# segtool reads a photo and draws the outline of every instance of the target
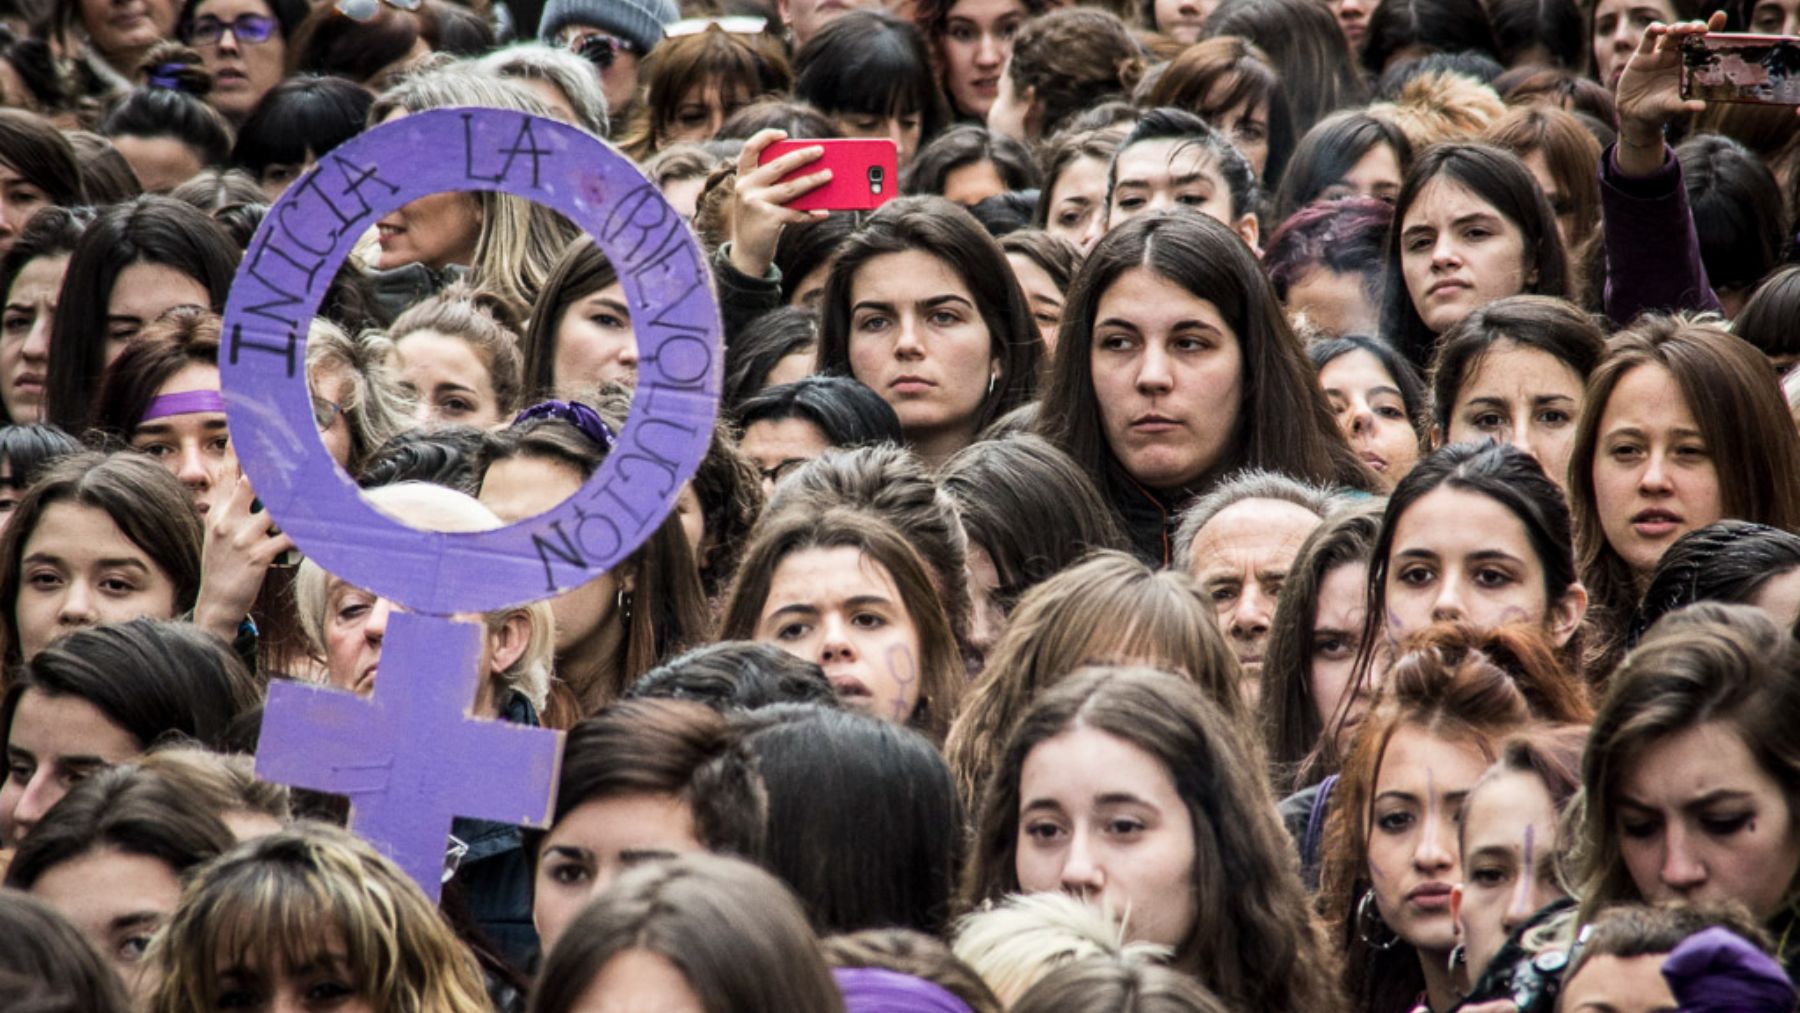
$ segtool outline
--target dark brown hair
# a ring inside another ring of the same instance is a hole
[[[1067,453],[1105,490],[1108,467],[1116,461],[1102,430],[1089,353],[1100,299],[1125,272],[1144,267],[1214,304],[1238,340],[1242,357],[1241,397],[1233,438],[1211,474],[1222,475],[1246,468],[1259,468],[1322,484],[1374,489],[1376,481],[1350,449],[1265,275],[1239,235],[1209,217],[1185,212],[1144,214],[1109,232],[1086,258],[1065,303],[1058,343],[1036,431]]]
[[[775,514],[757,529],[727,596],[719,632],[723,639],[754,640],[776,569],[791,554],[808,549],[855,548],[886,570],[899,591],[902,605],[917,631],[919,696],[908,723],[926,733],[935,742],[941,743],[957,710],[966,677],[956,643],[928,567],[899,531],[868,510],[835,504],[817,511],[791,510]]]
[[[707,854],[691,854],[628,871],[599,899],[585,909],[547,957],[529,1008],[532,1013],[568,1013],[611,959],[628,950],[647,950],[674,964],[705,1009],[741,1013],[843,1013],[842,999],[805,917],[792,894],[770,874],[746,862]]]
[[[131,765],[104,771],[75,785],[32,829],[19,848],[6,873],[5,886],[28,891],[45,874],[57,866],[94,852],[113,851],[152,858],[164,863],[176,876],[231,849],[237,843],[219,815],[193,805],[177,783],[156,773]]]
[[[740,735],[722,714],[702,704],[677,700],[645,699],[618,701],[572,727],[566,735],[551,829],[583,804],[631,795],[650,794],[677,797],[691,809],[695,838],[705,849],[759,860],[763,851],[767,802],[750,762],[741,755]],[[542,845],[542,836],[529,850],[533,861]]]
[[[139,339],[132,341],[104,373],[89,425],[108,439],[124,442],[129,440],[162,386],[189,364],[217,366],[221,322],[218,315],[199,307],[177,307],[146,327]]]
[[[1777,784],[1790,812],[1800,811],[1800,742],[1792,732],[1800,722],[1800,646],[1761,611],[1749,606],[1700,603],[1664,618],[1623,661],[1594,723],[1582,768],[1584,803],[1579,812],[1572,866],[1574,892],[1582,898],[1584,919],[1608,903],[1644,900],[1620,854],[1620,795],[1627,775],[1653,745],[1707,722],[1721,725],[1740,742],[1762,772]]]
[[[951,731],[945,750],[961,789],[971,804],[1001,762],[1005,737],[1038,697],[1083,665],[1124,663],[1127,659],[1181,673],[1194,683],[1231,722],[1248,724],[1247,708],[1240,694],[1241,671],[1200,588],[1185,571],[1153,569],[1124,552],[1101,552],[1048,578],[1024,596],[992,651]]]
[[[1004,1006],[976,971],[955,956],[948,945],[936,937],[911,929],[890,928],[865,930],[825,938],[821,944],[825,957],[834,968],[880,968],[912,976],[938,985],[962,1001],[972,1013],[1003,1013]]]
[[[1196,113],[1224,133],[1219,117],[1242,106],[1254,109],[1258,104],[1267,103],[1268,155],[1260,179],[1269,186],[1280,179],[1298,138],[1279,73],[1266,53],[1247,40],[1232,36],[1214,36],[1187,47],[1159,73],[1139,103],[1147,108],[1172,106]]]
[[[1383,500],[1373,499],[1323,522],[1305,539],[1282,585],[1261,670],[1257,712],[1272,781],[1283,794],[1308,786],[1336,769],[1335,728],[1319,718],[1320,703],[1313,698],[1311,678],[1319,597],[1324,581],[1338,568],[1369,561],[1381,522]],[[1333,720],[1342,723],[1343,707]]]
[[[64,458],[46,470],[20,500],[0,540],[0,632],[8,665],[21,660],[15,609],[21,589],[23,550],[49,506],[67,502],[103,511],[130,541],[140,548],[174,585],[174,615],[184,614],[193,608],[199,588],[202,530],[188,491],[166,468],[135,452],[115,454],[83,453]]]
[[[622,141],[622,147],[639,158],[666,147],[680,107],[692,91],[716,84],[726,115],[762,97],[785,95],[792,87],[793,75],[786,58],[770,36],[729,33],[714,23],[701,32],[664,40],[655,46],[640,68],[646,96],[640,115],[643,119],[631,131],[635,136]]]
[[[1171,958],[1174,968],[1193,975],[1234,1007],[1276,1013],[1335,1009],[1334,961],[1307,912],[1294,849],[1275,815],[1259,759],[1237,724],[1190,682],[1167,673],[1131,668],[1091,668],[1078,671],[1036,700],[1010,734],[1000,764],[984,790],[961,893],[964,910],[1021,890],[1014,861],[1019,842],[1021,769],[1037,746],[1077,725],[1103,732],[1151,755],[1165,769],[1186,806],[1194,840],[1193,878],[1196,921]]]
[[[1031,101],[1038,111],[1036,135],[1045,137],[1062,129],[1072,117],[1108,99],[1128,97],[1135,89],[1146,68],[1142,50],[1118,16],[1088,7],[1059,8],[1028,20],[1014,37],[1012,55],[1006,67],[1016,96],[1023,102],[1029,88]]]
[[[820,371],[850,372],[851,304],[856,274],[875,257],[915,250],[926,252],[946,263],[970,291],[989,336],[991,357],[999,363],[1001,375],[976,412],[975,431],[979,432],[1001,416],[1031,400],[1037,389],[1043,344],[1036,331],[1030,307],[998,244],[966,210],[940,197],[904,197],[885,204],[839,247],[821,303]]]

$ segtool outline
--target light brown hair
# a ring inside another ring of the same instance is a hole
[[[1132,662],[1185,674],[1233,723],[1248,724],[1248,712],[1239,690],[1241,671],[1199,586],[1184,572],[1152,569],[1122,551],[1099,552],[1039,584],[1021,599],[950,732],[945,751],[963,796],[971,805],[1001,761],[1006,736],[1037,698],[1084,665]]]
[[[1567,489],[1573,521],[1577,565],[1591,601],[1587,624],[1597,635],[1590,640],[1589,678],[1602,686],[1622,650],[1624,637],[1638,600],[1639,579],[1605,537],[1597,502],[1593,471],[1601,437],[1600,425],[1613,392],[1626,375],[1641,366],[1658,366],[1670,372],[1696,422],[1716,472],[1723,518],[1755,522],[1790,531],[1800,529],[1800,443],[1785,402],[1761,352],[1717,323],[1682,314],[1647,316],[1609,340],[1606,356],[1590,375],[1571,451]]]

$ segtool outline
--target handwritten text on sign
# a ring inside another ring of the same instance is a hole
[[[222,368],[233,437],[246,472],[276,519],[310,557],[343,579],[424,613],[486,612],[561,593],[612,568],[646,539],[667,513],[707,450],[720,387],[721,331],[700,248],[681,218],[627,160],[572,127],[536,117],[490,109],[446,109],[411,115],[363,134],[328,154],[276,204],[252,242],[228,303]],[[422,533],[390,519],[361,500],[353,484],[322,451],[302,373],[306,328],[338,267],[377,218],[414,199],[434,192],[472,189],[502,191],[552,206],[588,231],[618,271],[630,303],[640,353],[638,390],[619,447],[584,487],[556,509],[494,532]]]

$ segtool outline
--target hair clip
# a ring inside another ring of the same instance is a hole
[[[548,400],[524,409],[517,414],[512,424],[515,428],[526,422],[539,419],[556,419],[568,422],[583,433],[605,453],[609,453],[616,447],[617,438],[608,424],[592,407],[577,401]]]
[[[146,81],[148,85],[171,90],[182,90],[180,76],[181,72],[187,67],[183,64],[170,62],[159,64],[149,70]]]

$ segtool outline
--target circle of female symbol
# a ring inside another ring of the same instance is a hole
[[[720,323],[699,246],[681,218],[630,162],[597,140],[561,123],[514,112],[474,108],[421,112],[378,127],[329,152],[272,207],[247,250],[227,303],[220,364],[231,435],[244,471],[272,516],[308,556],[334,575],[410,609],[391,617],[372,700],[312,685],[278,681],[270,686],[257,762],[259,777],[349,796],[353,829],[382,848],[433,898],[444,880],[446,831],[453,816],[542,825],[550,814],[561,750],[560,734],[467,717],[480,678],[481,626],[449,617],[496,611],[555,595],[588,582],[627,557],[659,526],[709,447],[719,393]],[[307,328],[335,272],[376,219],[428,193],[473,189],[501,191],[552,206],[589,233],[619,273],[631,308],[639,351],[638,383],[629,418],[603,465],[576,493],[550,511],[503,528],[477,532],[424,532],[402,524],[371,507],[327,452],[315,427],[304,367]]]
[[[549,597],[586,583],[623,560],[661,523],[708,448],[718,402],[721,340],[719,321],[700,247],[683,220],[630,162],[594,138],[562,123],[515,112],[468,108],[417,113],[370,130],[327,154],[272,207],[247,250],[231,292],[224,321],[221,373],[233,443],[259,498],[303,552],[340,578],[422,614],[489,612]],[[631,308],[639,351],[638,382],[629,419],[604,464],[582,488],[552,510],[498,530],[454,533],[421,532],[370,507],[326,452],[314,425],[303,366],[307,327],[339,265],[378,218],[403,204],[432,193],[473,189],[502,191],[554,207],[590,234],[618,272]]]

